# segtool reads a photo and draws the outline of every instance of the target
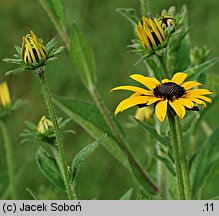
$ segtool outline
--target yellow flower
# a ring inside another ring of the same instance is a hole
[[[145,120],[151,120],[153,115],[153,113],[151,109],[152,108],[146,107],[142,107],[137,109],[135,114],[135,118],[142,122]]]
[[[115,115],[120,112],[137,105],[144,106],[142,105],[148,106],[154,104],[155,106],[155,112],[158,119],[163,122],[166,116],[167,112],[167,108],[172,108],[181,120],[185,115],[187,109],[193,110],[197,109],[195,103],[203,105],[204,109],[206,107],[206,103],[204,101],[211,103],[212,100],[204,95],[209,95],[213,93],[213,92],[206,89],[192,89],[203,84],[193,81],[184,82],[188,74],[179,72],[173,76],[171,80],[165,79],[160,82],[156,78],[146,77],[142,75],[138,74],[134,74],[129,76],[134,80],[144,85],[147,89],[139,87],[131,86],[120,86],[112,89],[112,91],[117,90],[128,90],[134,92],[129,98],[123,100],[117,107],[115,111]]]
[[[138,37],[142,44],[144,48],[148,49],[149,50],[154,50],[154,47],[157,47],[163,43],[166,37],[165,34],[164,30],[163,30],[158,21],[156,18],[150,19],[152,18],[147,18],[143,16],[142,19],[143,25],[139,20],[139,22],[136,29]]]
[[[53,124],[52,121],[49,120],[45,117],[47,116],[43,116],[40,120],[38,124],[36,129],[39,133],[43,134],[49,130],[51,128],[53,128]]]
[[[167,29],[167,28],[175,25],[176,21],[174,17],[170,15],[165,15],[161,16],[158,20],[158,22],[160,25],[164,30]]]
[[[0,84],[0,106],[5,107],[9,107],[11,104],[11,99],[10,94],[7,83],[5,82],[4,82]]]
[[[21,58],[25,63],[26,64],[30,65],[33,64],[43,64],[47,59],[48,55],[48,51],[41,41],[40,40],[34,33],[32,30],[29,35],[28,33],[23,39],[21,50]]]

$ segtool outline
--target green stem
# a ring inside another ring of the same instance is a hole
[[[149,11],[149,0],[140,0],[141,10],[141,12],[142,16],[146,16]]]
[[[170,76],[168,70],[166,66],[165,58],[163,54],[162,56],[158,56],[160,61],[161,66],[162,66],[164,77],[165,78],[170,79]]]
[[[181,161],[182,163],[179,151],[177,136],[176,125],[175,118],[174,114],[169,111],[168,114],[169,125],[170,127],[171,139],[173,154],[175,164],[176,178],[178,191],[179,197],[180,200],[184,200],[185,198],[184,186],[183,179],[182,170]]]
[[[14,164],[13,157],[13,152],[11,143],[9,137],[7,128],[4,122],[2,121],[0,121],[0,125],[2,130],[3,139],[5,147],[6,157],[7,166],[8,170],[9,182],[9,186],[11,195],[11,199],[15,200],[17,197],[16,189],[15,178]]]
[[[56,17],[52,10],[51,9],[48,3],[47,4],[47,0],[38,0],[43,8],[47,13],[54,25],[57,31],[63,40],[67,47],[67,49],[70,49],[70,40],[68,35],[65,30],[65,28],[64,28]]]
[[[45,75],[44,67],[42,67],[38,73],[41,85],[42,85],[43,92],[45,99],[45,100],[49,114],[54,126],[54,130],[56,137],[57,146],[58,146],[59,155],[63,170],[63,174],[66,190],[66,191],[68,195],[68,199],[70,200],[74,199],[74,195],[73,188],[71,182],[71,177],[69,172],[68,171],[68,166],[67,162],[66,157],[63,140],[62,134],[58,124],[57,117],[56,115],[54,106],[51,93],[48,84],[48,82]]]
[[[182,131],[180,122],[178,117],[176,117],[176,128],[178,140],[179,149],[182,157],[182,166],[184,182],[185,192],[185,197],[188,201],[189,200],[191,199],[191,195],[190,180],[189,175],[188,164],[186,154],[185,146],[183,142]]]

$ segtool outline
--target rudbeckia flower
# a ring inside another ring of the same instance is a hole
[[[186,109],[197,110],[196,104],[201,104],[205,109],[206,105],[205,101],[211,103],[211,99],[205,96],[214,93],[206,89],[194,89],[195,87],[203,85],[201,83],[194,81],[188,81],[184,82],[188,74],[179,72],[173,76],[171,80],[165,79],[160,82],[156,78],[146,77],[142,75],[138,74],[134,74],[129,76],[134,80],[142,84],[145,88],[138,87],[132,86],[120,86],[112,89],[111,91],[120,90],[128,90],[134,92],[130,97],[120,102],[115,111],[115,115],[125,110],[134,106],[149,106],[154,104],[155,110],[156,115],[160,122],[163,122],[166,116],[168,108],[174,110],[181,120],[185,116],[186,112]]]
[[[46,133],[46,132],[52,128],[53,128],[53,124],[51,120],[50,122],[50,120],[45,117],[47,116],[43,116],[40,120],[36,128],[37,131],[42,134]]]

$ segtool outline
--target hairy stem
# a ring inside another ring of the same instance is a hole
[[[56,115],[54,106],[51,93],[49,87],[48,82],[45,75],[44,67],[42,67],[38,73],[44,96],[48,111],[52,122],[53,122],[55,135],[59,153],[60,161],[61,161],[63,174],[66,190],[68,197],[69,201],[70,200],[74,199],[74,195],[73,188],[71,182],[71,175],[69,171],[68,173],[68,165],[67,163],[63,140],[62,133],[58,124],[57,117]]]
[[[9,181],[9,185],[11,197],[13,200],[17,199],[16,185],[15,181],[15,172],[14,167],[13,152],[11,143],[9,137],[8,131],[6,126],[4,122],[1,119],[0,124],[2,131],[3,140],[5,148],[6,155],[6,159],[8,172]]]
[[[192,199],[191,198],[190,177],[189,179],[188,161],[187,160],[185,146],[183,142],[182,131],[180,122],[178,117],[176,117],[176,127],[178,142],[179,148],[182,158],[182,166],[184,182],[185,192],[185,198],[188,200]]]
[[[166,66],[166,63],[164,55],[160,56],[158,56],[160,61],[160,63],[163,69],[163,72],[164,78],[170,79],[170,75]]]
[[[181,159],[179,150],[178,143],[176,127],[176,123],[174,114],[169,111],[168,113],[169,127],[170,125],[171,141],[172,147],[174,160],[175,164],[176,177],[178,193],[180,201],[185,199],[185,192],[183,180],[183,174],[181,163],[182,163],[182,159]]]

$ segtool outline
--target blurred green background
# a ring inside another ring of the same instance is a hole
[[[98,87],[107,106],[113,111],[122,94],[108,94],[111,88],[120,84],[129,82],[128,75],[134,72],[139,72],[145,70],[141,65],[133,66],[137,59],[127,54],[127,47],[134,36],[132,27],[125,18],[116,12],[116,8],[135,8],[140,16],[140,6],[138,0],[63,0],[65,8],[69,34],[72,23],[76,22],[91,44],[95,53],[97,65]],[[1,61],[0,62],[0,81],[7,80],[12,96],[28,100],[28,104],[21,108],[9,119],[7,124],[10,132],[15,154],[19,199],[32,199],[24,188],[30,188],[45,199],[65,199],[65,195],[51,184],[38,169],[35,159],[35,152],[38,146],[33,143],[20,144],[21,137],[19,135],[25,128],[24,120],[28,120],[37,123],[41,117],[46,111],[36,74],[32,72],[27,72],[20,76],[5,77],[4,73],[14,67]],[[0,27],[1,31],[0,38],[0,59],[7,57],[12,57],[15,52],[14,45],[21,45],[22,37],[32,30],[46,42],[55,36],[61,45],[63,44],[52,23],[38,1],[28,0],[19,1],[15,0],[6,1],[0,0]],[[77,191],[79,199],[117,199],[131,187],[137,195],[136,184],[128,173],[103,147],[99,147],[91,157],[81,166],[77,180]],[[219,2],[214,0],[174,1],[159,1],[151,1],[150,8],[153,15],[159,14],[163,8],[167,8],[174,5],[179,9],[183,4],[187,4],[189,13],[189,21],[192,27],[191,36],[193,46],[199,46],[206,45],[212,49],[212,56],[219,56],[219,30],[218,26],[219,18]],[[49,83],[54,94],[66,96],[72,96],[89,101],[90,97],[73,67],[67,49],[57,61],[47,65]],[[69,135],[65,136],[67,155],[69,162],[79,150],[94,140],[80,127],[73,122],[68,127],[76,131],[77,135]],[[145,154],[148,150],[144,140],[140,144],[137,137],[143,135],[136,128],[128,129],[133,151],[140,155],[142,163],[146,163]],[[4,150],[0,134],[0,194],[7,188],[7,176]],[[209,71],[209,80],[207,87],[218,92],[219,75],[218,77],[219,63]],[[207,120],[212,128],[217,127],[219,119],[218,110],[218,105],[208,112]],[[215,188],[213,183],[208,185],[205,195],[206,200],[219,194],[219,187]],[[134,109],[118,116],[123,125],[129,123],[128,114],[134,114]],[[216,184],[219,179],[219,174],[213,178]]]

